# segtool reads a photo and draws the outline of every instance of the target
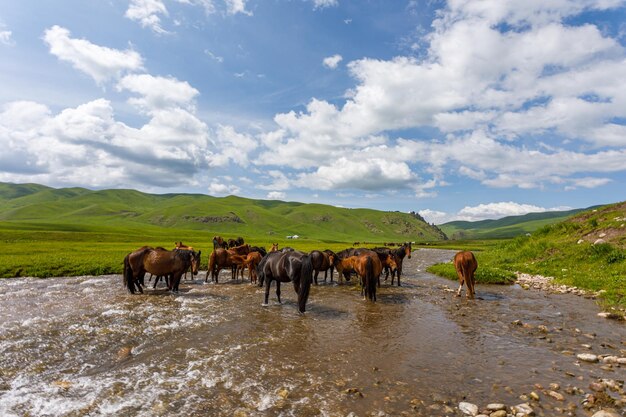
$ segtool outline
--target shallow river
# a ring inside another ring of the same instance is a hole
[[[590,416],[580,405],[590,383],[600,378],[625,380],[626,365],[607,366],[577,361],[576,353],[590,353],[626,356],[626,328],[623,323],[596,317],[598,309],[593,301],[571,295],[553,295],[516,286],[477,286],[478,301],[454,297],[455,283],[425,273],[426,265],[451,259],[455,252],[425,249],[413,252],[412,259],[405,259],[403,287],[382,284],[376,303],[363,301],[354,285],[321,284],[312,288],[306,315],[297,314],[296,296],[290,283],[282,287],[283,305],[273,302],[273,287],[269,307],[262,307],[263,290],[246,282],[234,283],[222,276],[219,284],[203,284],[204,271],[193,281],[182,281],[180,295],[170,295],[165,289],[147,290],[145,295],[129,295],[122,286],[120,276],[39,279],[25,278],[0,280],[0,416],[95,415],[153,416],[254,415],[314,416],[373,415],[462,415],[456,406],[463,400],[483,406],[493,401],[513,405],[524,402],[518,397],[536,390],[542,399],[532,404],[537,415],[562,415],[559,410],[570,408],[570,415]],[[544,394],[550,383],[557,383],[564,400],[550,398]]]

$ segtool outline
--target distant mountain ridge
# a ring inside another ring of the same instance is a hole
[[[454,240],[477,239],[502,238],[510,238],[533,232],[538,229],[549,224],[560,222],[580,212],[600,207],[602,205],[592,206],[592,207],[568,210],[569,211],[553,211],[530,213],[523,215],[509,216],[494,220],[468,221],[456,221],[448,222],[438,226],[449,238]]]
[[[296,234],[304,238],[334,241],[353,241],[370,242],[393,241],[431,241],[445,239],[445,235],[436,227],[409,213],[379,211],[368,209],[350,209],[318,204],[310,204],[272,200],[256,200],[233,196],[215,197],[199,194],[150,194],[128,189],[89,190],[84,188],[53,188],[36,184],[22,184],[0,183],[0,222],[23,225],[42,230],[60,225],[71,225],[71,230],[105,230],[109,228],[131,228],[136,231],[154,228],[175,228],[245,236],[280,237]]]

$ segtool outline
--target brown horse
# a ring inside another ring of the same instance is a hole
[[[326,281],[327,272],[333,264],[334,258],[336,256],[333,252],[328,250],[323,251],[313,250],[310,254],[314,272],[314,279],[315,285],[318,285],[318,276],[319,272],[324,271],[325,275],[324,281]],[[331,278],[332,281],[332,275]]]
[[[346,257],[342,259],[338,258],[335,262],[335,266],[341,275],[346,269],[354,270],[360,278],[361,286],[361,294],[371,301],[376,301],[376,286],[378,277],[382,271],[382,264],[377,253],[371,250],[365,249],[359,249],[356,255]]]
[[[308,299],[312,278],[313,269],[310,256],[304,253],[297,251],[289,251],[285,252],[270,252],[263,258],[257,268],[259,283],[261,287],[265,284],[265,291],[264,306],[268,306],[269,293],[272,280],[276,280],[276,293],[279,304],[281,303],[280,296],[281,292],[280,287],[281,282],[293,282],[294,289],[298,295],[298,308],[300,313],[304,313],[306,309],[306,303]]]
[[[279,250],[279,244],[277,243],[273,243],[271,247],[269,252],[275,252]]]
[[[241,266],[240,266],[242,281],[244,277],[244,272],[245,268],[248,268],[250,281],[256,283],[257,281],[257,274],[256,270],[258,265],[261,261],[263,257],[260,252],[255,251],[251,251],[245,258]]]
[[[205,280],[207,282],[210,274],[213,282],[218,283],[219,272],[224,268],[230,267],[232,275],[231,280],[236,278],[237,267],[243,264],[243,262],[250,251],[250,247],[247,243],[246,244],[228,249],[216,248],[211,254],[209,258],[209,262],[207,274]],[[235,257],[236,254],[239,257]]]
[[[473,253],[469,251],[461,251],[456,254],[454,258],[454,264],[460,283],[456,296],[460,298],[462,289],[464,282],[467,286],[466,296],[469,300],[475,298],[475,293],[474,289],[475,281],[474,275],[478,265],[477,261]]]
[[[124,283],[130,293],[135,293],[135,285],[140,292],[143,292],[142,286],[145,273],[150,273],[154,275],[169,277],[168,289],[173,292],[178,292],[180,280],[183,273],[191,268],[193,276],[197,274],[200,263],[201,252],[185,250],[176,250],[171,251],[144,246],[128,254],[124,259],[124,273],[123,271]]]

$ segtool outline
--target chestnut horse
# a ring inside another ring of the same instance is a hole
[[[250,247],[247,243],[246,244],[228,249],[216,248],[211,254],[209,258],[208,269],[205,282],[207,282],[210,274],[213,282],[218,283],[219,272],[224,268],[232,267],[232,279],[236,279],[236,270],[239,265],[242,265],[243,261],[250,251]],[[232,257],[235,255],[240,255],[243,259],[236,257]]]
[[[312,280],[313,268],[310,255],[297,251],[277,252],[269,252],[261,261],[257,268],[259,286],[262,287],[265,283],[265,294],[263,307],[268,305],[271,282],[276,280],[276,293],[279,304],[281,303],[280,296],[281,292],[280,287],[281,282],[293,282],[294,289],[298,295],[298,307],[300,314],[305,312],[311,284]]]
[[[197,275],[200,262],[201,252],[175,249],[171,251],[144,246],[128,254],[124,259],[124,265],[123,280],[130,293],[134,294],[136,285],[139,292],[143,292],[142,286],[144,277],[146,272],[154,275],[169,277],[168,288],[171,291],[176,293],[179,289],[179,285],[182,274],[190,268],[193,275]]]
[[[466,295],[468,299],[472,299],[475,297],[475,293],[474,289],[475,281],[474,275],[478,265],[477,261],[473,253],[469,251],[461,251],[456,254],[454,258],[454,264],[460,283],[456,296],[460,298],[462,289],[464,283],[466,283],[467,287]]]
[[[339,274],[341,274],[348,269],[354,270],[360,278],[361,286],[361,294],[371,301],[376,301],[376,290],[377,280],[382,271],[382,264],[377,253],[371,250],[365,249],[359,249],[356,255],[346,257],[342,259],[338,258],[335,262],[335,266]]]

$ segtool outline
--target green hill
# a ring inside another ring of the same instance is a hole
[[[356,241],[373,242],[417,240],[432,241],[444,238],[441,231],[411,214],[396,212],[385,212],[367,209],[349,209],[317,204],[247,199],[233,196],[221,198],[195,194],[171,194],[157,195],[144,193],[134,190],[108,190],[94,191],[81,188],[68,188],[56,189],[34,184],[16,184],[0,183],[0,223],[5,227],[63,231],[68,230],[101,231],[116,229],[148,230],[167,229],[205,231],[210,234],[238,235],[270,240],[296,234],[304,238],[325,241],[351,242]]]
[[[531,233],[547,225],[562,221],[582,211],[595,208],[600,206],[595,206],[584,209],[577,209],[566,211],[558,211],[535,213],[517,216],[510,216],[495,220],[469,221],[453,221],[438,226],[450,239],[457,240],[480,239],[498,239],[515,237]]]

